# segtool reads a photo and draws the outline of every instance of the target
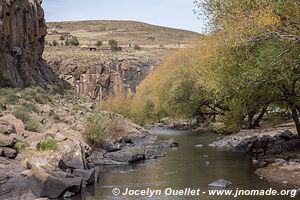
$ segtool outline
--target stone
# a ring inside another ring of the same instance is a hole
[[[30,174],[29,175],[29,182],[30,188],[34,194],[38,197],[59,198],[67,188],[67,184],[63,182],[60,178],[53,176],[49,174],[44,170],[38,167],[34,166],[31,170]]]
[[[160,141],[158,145],[159,145],[160,148],[165,149],[175,148],[179,147],[179,144],[173,141],[175,140],[171,139],[167,141]]]
[[[197,148],[201,148],[205,145],[199,144],[194,146]]]
[[[274,163],[279,164],[283,164],[287,162],[286,160],[278,158],[277,157],[274,161]]]
[[[122,151],[113,152],[105,154],[105,158],[107,158],[107,159],[119,162],[127,163],[131,163],[136,161],[145,159],[145,157],[144,150],[141,148],[129,148],[125,149],[120,150]]]
[[[120,143],[116,143],[116,144],[110,141],[105,141],[101,144],[101,148],[106,151],[108,152],[112,152],[121,150],[122,149],[122,145]]]
[[[67,185],[67,191],[71,192],[72,193],[76,194],[80,192],[82,187],[83,179],[82,177],[76,177],[72,178],[63,178],[64,183]]]
[[[76,194],[68,191],[63,195],[63,198],[69,198],[75,195]]]
[[[41,197],[46,197],[52,199],[60,197],[67,191],[68,191],[75,194],[80,192],[81,191],[82,181],[82,177],[74,177],[66,178],[64,178],[69,176],[67,175],[63,175],[63,172],[58,173],[51,168],[39,167],[34,166],[31,170],[29,174],[29,180],[28,178],[30,188],[35,195],[40,198]]]
[[[14,145],[16,141],[11,137],[10,137],[6,135],[0,134],[0,147],[9,147]]]
[[[15,127],[11,124],[4,121],[0,121],[0,134],[9,134],[16,133],[16,131]]]
[[[17,151],[11,148],[4,147],[0,147],[1,156],[2,156],[13,159],[17,156]]]
[[[85,182],[86,185],[91,185],[95,183],[96,178],[95,169],[84,170],[82,169],[74,169],[73,173],[71,174],[77,177],[82,177],[84,182]]]
[[[64,145],[64,149],[62,153],[62,157],[60,163],[62,165],[58,166],[62,169],[65,170],[65,168],[76,169],[87,169],[87,162],[85,156],[85,152],[84,148],[82,148],[81,144],[78,140],[77,142],[69,143],[66,145]]]
[[[217,180],[209,184],[208,185],[208,186],[213,187],[223,188],[227,188],[231,185],[233,184],[229,181],[221,179],[220,179],[218,180]]]
[[[279,134],[279,137],[282,139],[286,141],[292,140],[293,138],[293,133],[291,131],[287,130],[286,129],[283,133]]]

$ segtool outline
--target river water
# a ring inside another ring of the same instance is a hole
[[[159,136],[160,139],[168,139],[173,138],[181,145],[178,149],[168,152],[165,158],[149,161],[120,168],[110,168],[102,174],[99,185],[89,192],[84,199],[91,200],[128,199],[128,200],[147,199],[170,200],[217,199],[229,199],[246,200],[250,199],[277,200],[293,199],[288,196],[265,196],[261,197],[257,196],[239,196],[235,198],[231,196],[211,196],[202,192],[207,192],[211,188],[207,185],[215,180],[222,179],[228,180],[233,183],[229,189],[235,190],[236,188],[243,189],[267,189],[272,188],[277,190],[282,189],[277,185],[273,185],[261,179],[253,173],[253,169],[250,161],[247,155],[238,153],[222,152],[216,150],[209,147],[207,145],[216,140],[216,135],[208,132],[198,133],[193,133],[185,131],[181,131],[152,129],[151,133]],[[146,196],[112,196],[112,188],[119,188],[121,192],[125,192],[126,188],[137,190],[144,190],[148,188],[162,191],[162,195],[157,196],[150,198]],[[189,188],[194,189],[201,189],[200,196],[168,196],[163,194],[166,188],[181,189]],[[194,146],[200,144],[205,145],[200,148]]]

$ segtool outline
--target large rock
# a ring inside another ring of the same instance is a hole
[[[64,175],[63,172],[58,173],[56,172],[52,169],[47,169],[40,167],[36,167],[34,166],[31,170],[29,174],[29,182],[30,188],[37,197],[57,198],[61,196],[66,192],[68,191],[73,193],[77,193],[80,192],[81,188],[82,181],[82,177],[68,177],[68,174]]]
[[[64,149],[63,149],[61,161],[59,163],[59,167],[64,170],[66,170],[66,168],[68,168],[72,170],[75,169],[87,169],[87,163],[85,149],[84,149],[79,141],[71,143],[64,145]]]
[[[80,169],[74,169],[74,170],[72,174],[73,175],[77,177],[82,177],[85,184],[88,185],[94,184],[96,179],[97,179],[96,177],[97,173],[96,175],[96,171],[93,167],[93,169],[86,170]]]
[[[106,159],[107,159],[123,163],[131,163],[136,161],[145,159],[145,153],[143,149],[144,148],[125,148],[120,151],[108,153],[105,155]]]
[[[7,122],[3,121],[0,121],[0,134],[9,134],[16,133],[16,131],[15,127],[11,124]]]
[[[0,147],[0,152],[1,156],[2,156],[13,159],[17,156],[17,151],[11,148],[4,147]]]
[[[1,134],[0,135],[0,147],[6,147],[13,146],[15,142],[15,140],[11,137]]]

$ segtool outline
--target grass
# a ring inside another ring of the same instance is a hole
[[[19,98],[17,94],[15,93],[19,92],[19,89],[2,88],[0,88],[0,111],[3,110],[5,110],[5,108],[7,104],[14,105],[18,102]]]
[[[51,139],[45,139],[38,143],[37,146],[37,150],[40,151],[47,151],[51,150],[56,151],[58,148],[57,140],[56,142],[55,140],[50,138]]]
[[[15,108],[12,113],[17,119],[19,119],[25,124],[26,130],[34,132],[39,132],[40,125],[38,121],[32,117],[31,118],[30,112],[36,112],[37,110],[37,109],[34,104],[29,103],[25,103],[20,106],[15,107]]]
[[[29,120],[30,119],[30,115],[29,112],[22,108],[24,107],[21,106],[19,106],[15,108],[12,113],[16,118],[21,120],[22,122],[26,124]]]
[[[28,147],[30,146],[29,143],[25,142],[22,142],[21,141],[17,142],[14,146],[14,149],[19,153],[23,151]]]
[[[22,93],[22,97],[27,100],[29,101],[33,101],[40,104],[46,104],[52,101],[51,100],[51,99],[46,91],[40,87],[32,87],[30,88],[26,88]]]
[[[101,146],[101,144],[104,140],[109,138],[111,139],[119,137],[125,133],[126,132],[125,123],[125,122],[119,119],[113,118],[110,117],[100,113],[93,113],[86,118],[86,122],[85,124],[86,126],[85,137],[88,143],[93,146]]]

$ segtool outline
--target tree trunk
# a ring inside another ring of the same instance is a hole
[[[298,115],[297,110],[294,106],[291,110],[292,112],[292,117],[295,123],[298,134],[300,137],[300,123]]]
[[[253,125],[253,121],[255,114],[255,112],[249,112],[248,114],[247,129],[254,129],[255,127]]]
[[[253,126],[256,127],[260,127],[260,122],[265,114],[267,110],[267,108],[263,108],[261,112],[255,121],[254,120]]]

